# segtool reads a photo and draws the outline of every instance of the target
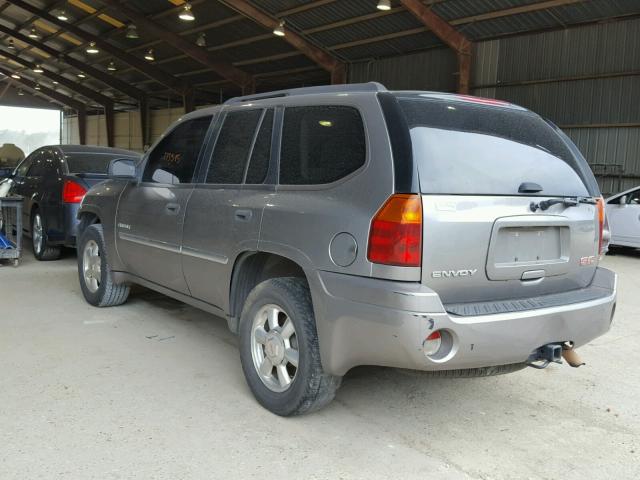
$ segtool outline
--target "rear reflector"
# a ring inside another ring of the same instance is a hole
[[[85,195],[87,191],[84,187],[77,183],[71,180],[65,180],[63,186],[62,199],[64,203],[80,203]]]
[[[596,207],[597,213],[599,229],[599,238],[598,251],[599,255],[603,255],[607,251],[609,240],[610,235],[608,231],[608,222],[606,218],[605,203],[603,197],[599,197],[596,199],[597,209]]]
[[[369,238],[368,259],[374,263],[398,266],[420,267],[422,258],[422,204],[420,195],[412,194],[395,194],[388,199],[372,220]]]
[[[423,352],[425,356],[431,356],[437,353],[441,347],[442,341],[442,336],[440,331],[435,331],[428,336],[423,343]]]

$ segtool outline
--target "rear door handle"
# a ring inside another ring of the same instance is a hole
[[[236,221],[247,222],[251,220],[252,216],[252,211],[250,210],[236,210],[235,213],[235,219]]]
[[[180,205],[176,203],[170,203],[165,206],[165,212],[169,215],[176,215],[178,214],[180,209]]]

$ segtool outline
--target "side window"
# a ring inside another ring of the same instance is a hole
[[[250,159],[245,184],[261,184],[265,181],[268,171],[271,154],[272,135],[273,131],[274,113],[273,109],[269,109],[265,114],[262,121],[258,135],[256,139],[252,154]]]
[[[154,149],[150,154],[143,176],[143,181],[148,182],[172,184],[192,183],[199,154],[212,119],[211,115],[186,121],[180,124],[169,133]]]
[[[33,160],[37,154],[34,154],[25,159],[17,168],[16,171],[16,175],[19,177],[24,177],[26,176],[33,161]]]
[[[44,176],[45,172],[45,159],[43,154],[40,152],[35,155],[35,156],[29,169],[27,175],[29,177],[40,177]]]
[[[366,146],[363,122],[357,109],[345,106],[310,106],[308,107],[290,107],[285,109],[280,165],[280,183],[287,185],[306,185],[331,183],[344,177],[363,166],[366,160]]]
[[[628,204],[636,205],[640,205],[640,190],[636,190],[629,195],[628,200]]]
[[[211,163],[205,183],[222,184],[241,184],[258,123],[262,115],[262,110],[230,111],[226,116],[220,132],[212,156]]]

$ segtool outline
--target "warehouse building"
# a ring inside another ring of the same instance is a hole
[[[343,82],[379,81],[390,89],[458,91],[510,101],[536,111],[563,128],[577,144],[594,169],[604,193],[618,192],[638,183],[640,176],[640,110],[632,99],[640,92],[640,5],[635,0],[480,0],[474,1],[446,0],[379,2],[373,0],[261,1],[190,2],[185,19],[183,0],[38,2],[6,1],[0,8],[2,74],[12,78],[2,100],[5,104],[46,105],[49,101],[65,109],[63,143],[82,143],[113,146],[141,151],[185,111],[217,103],[241,93]]]

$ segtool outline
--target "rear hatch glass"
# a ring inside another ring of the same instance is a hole
[[[398,97],[399,102],[409,124],[413,146],[414,158],[419,170],[421,191],[428,194],[517,195],[520,184],[524,182],[535,182],[544,189],[536,195],[547,196],[589,196],[590,172],[583,158],[576,157],[568,144],[553,126],[534,113],[517,107],[496,106],[451,100],[428,98],[415,95],[410,97]]]
[[[65,159],[68,167],[69,173],[74,174],[92,174],[107,175],[109,167],[111,161],[117,158],[131,158],[121,155],[116,155],[109,153],[70,153],[65,155]],[[131,157],[132,160],[137,161],[137,158]]]

